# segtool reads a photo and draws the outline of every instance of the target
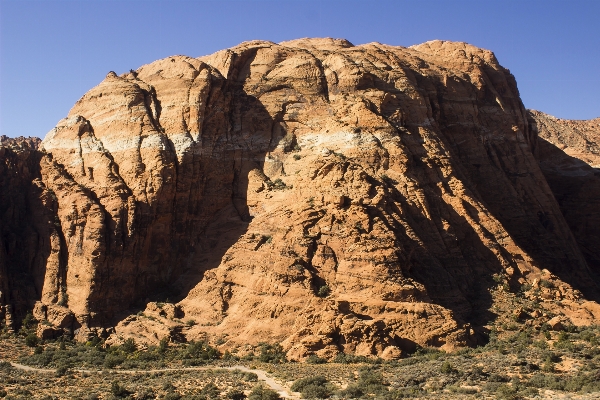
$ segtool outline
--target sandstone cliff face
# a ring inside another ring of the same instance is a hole
[[[395,357],[418,344],[449,347],[477,342],[496,300],[490,293],[494,274],[505,277],[515,289],[549,275],[560,284],[555,297],[563,299],[565,315],[580,307],[588,310],[576,323],[599,321],[600,309],[583,298],[597,299],[598,285],[536,160],[537,132],[521,102],[513,76],[499,64],[492,53],[463,43],[433,41],[406,49],[377,43],[355,46],[345,40],[304,39],[278,44],[256,40],[199,59],[175,55],[119,76],[113,73],[79,100],[68,115],[44,139],[35,178],[20,177],[25,184],[34,181],[57,199],[46,206],[56,221],[58,241],[42,254],[41,272],[31,272],[31,279],[44,283],[35,291],[36,316],[85,337],[91,330],[107,336],[118,321],[110,340],[132,335],[139,341],[156,341],[169,334],[173,338],[219,338],[225,347],[262,341],[282,342],[290,357],[300,359],[312,353],[330,357],[339,351]],[[16,265],[5,256],[6,240],[0,263],[5,269]],[[16,287],[11,277],[0,276],[0,281]],[[20,269],[33,271],[33,262],[25,262]],[[167,296],[175,305],[162,305]],[[16,200],[7,199],[2,211]]]
[[[540,166],[553,192],[565,218],[578,243],[580,248],[595,276],[598,282],[600,275],[600,199],[600,123],[600,118],[587,121],[562,120],[537,111],[530,111],[530,117],[539,131],[539,143],[537,149],[537,155],[540,162]]]

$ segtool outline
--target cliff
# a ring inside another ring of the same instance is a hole
[[[535,121],[523,107],[513,75],[499,64],[492,52],[463,43],[436,41],[406,48],[373,43],[357,46],[340,39],[302,39],[281,43],[253,41],[200,58],[173,56],[118,76],[114,72],[83,96],[43,141],[39,151],[2,149],[0,272],[5,306],[18,316],[34,306],[36,318],[47,321],[38,331],[43,337],[68,332],[83,340],[93,333],[117,341],[130,336],[139,341],[215,339],[225,348],[264,342],[282,342],[290,358],[301,359],[312,353],[329,358],[340,351],[393,358],[419,345],[453,347],[481,342],[499,304],[507,300],[492,293],[500,279],[512,294],[524,291],[543,308],[583,325],[599,321],[597,269],[563,209],[571,206],[557,201],[545,169]],[[552,281],[552,289],[538,287],[541,280]]]

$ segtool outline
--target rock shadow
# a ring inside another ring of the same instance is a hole
[[[573,282],[572,273],[566,274],[562,270],[550,269],[556,275],[580,290],[585,294],[596,301],[600,301],[600,247],[600,169],[592,167],[578,158],[570,156],[556,146],[542,138],[538,136],[536,154],[541,169],[560,208],[561,213],[570,229],[589,267],[589,274],[597,288],[589,288],[579,280],[587,278],[577,276],[577,281]]]

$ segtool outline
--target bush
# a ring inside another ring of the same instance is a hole
[[[220,392],[218,388],[215,384],[211,382],[204,386],[200,392],[201,395],[208,399],[215,399],[219,398]]]
[[[130,393],[124,386],[120,385],[117,381],[113,381],[111,385],[111,392],[113,396],[124,398],[122,397],[127,397]]]
[[[496,396],[498,399],[507,400],[517,400],[522,398],[519,394],[517,389],[514,387],[504,384],[500,384],[502,385],[499,385],[496,391]]]
[[[323,364],[327,363],[327,360],[318,356],[313,354],[314,355],[310,355],[306,360],[306,363],[311,364]]]
[[[296,392],[300,392],[303,398],[308,399],[322,399],[327,398],[331,395],[331,391],[326,378],[322,376],[316,376],[314,377],[310,377],[298,380],[292,385],[291,390]]]
[[[346,364],[363,363],[367,363],[371,361],[370,359],[364,356],[357,356],[350,354],[342,353],[338,353],[332,362],[337,363]]]
[[[345,389],[338,392],[337,391],[338,396],[345,399],[354,398],[361,398],[364,394],[362,390],[357,385],[353,384],[355,385],[350,385]]]
[[[105,357],[103,364],[105,368],[114,368],[119,365],[123,363],[125,361],[125,357],[121,355],[111,354],[110,354]]]
[[[26,337],[25,340],[25,344],[29,347],[35,347],[38,345],[39,341],[38,337],[33,333],[29,333]]]
[[[69,373],[69,369],[67,365],[62,365],[58,367],[55,372],[58,377],[63,376]]]
[[[275,344],[273,345],[265,343],[261,343],[261,353],[258,359],[262,362],[273,363],[281,363],[287,361],[285,352],[280,344]]]
[[[225,398],[231,400],[242,400],[246,398],[246,396],[242,391],[235,389],[233,389],[226,393]]]
[[[388,392],[387,388],[384,383],[382,374],[378,372],[368,369],[364,369],[359,372],[359,377],[357,385],[361,392],[370,395],[374,394],[375,395],[384,393]]]
[[[134,339],[132,338],[127,338],[121,347],[124,352],[128,354],[132,354],[133,353],[137,350],[137,346]]]
[[[453,367],[449,361],[444,361],[441,367],[440,368],[440,372],[444,373],[445,374],[450,374],[456,372],[455,368]]]
[[[326,385],[328,381],[324,376],[315,376],[313,377],[309,377],[297,380],[292,384],[291,390],[295,392],[301,392],[306,387],[311,385],[322,386]]]
[[[0,370],[8,371],[12,370],[13,367],[11,363],[6,361],[0,361]]]
[[[22,321],[22,328],[26,329],[30,329],[34,328],[37,323],[37,321],[30,312],[28,312]]]
[[[249,400],[280,400],[281,398],[277,392],[269,388],[267,388],[261,385],[258,385],[253,388],[248,397]]]
[[[330,294],[331,290],[328,285],[326,285],[319,287],[317,295],[320,297],[326,297]]]
[[[207,362],[207,361],[219,359],[221,355],[219,351],[211,346],[205,342],[196,342],[192,341],[181,351],[180,355],[183,359],[190,360],[194,360],[199,363]]]

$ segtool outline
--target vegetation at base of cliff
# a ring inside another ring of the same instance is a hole
[[[86,343],[77,343],[66,340],[41,340],[32,349],[25,342],[31,332],[26,328],[18,335],[4,334],[0,347],[14,346],[21,353],[20,362],[35,366],[55,369],[57,374],[42,374],[48,382],[67,381],[86,378],[101,398],[152,398],[211,399],[275,398],[272,392],[257,384],[257,376],[252,373],[220,370],[219,375],[236,384],[224,386],[206,371],[184,370],[190,366],[201,365],[209,368],[242,363],[266,371],[282,382],[287,382],[306,399],[373,399],[390,400],[415,397],[424,398],[450,398],[473,397],[507,399],[521,399],[544,395],[546,390],[596,395],[600,392],[600,327],[565,327],[560,331],[554,331],[544,324],[537,329],[521,322],[515,322],[516,329],[507,321],[501,321],[491,329],[489,341],[486,345],[449,353],[433,348],[417,348],[403,359],[387,360],[340,353],[330,361],[313,353],[304,363],[287,362],[282,346],[262,343],[240,357],[235,349],[222,353],[207,342],[173,343],[163,340],[159,345],[143,348],[133,340],[124,341],[121,345],[109,346],[97,337]],[[27,398],[26,391],[34,392],[36,379],[24,379],[27,373],[15,370],[8,362],[0,363],[0,381],[9,383],[0,387],[9,398]],[[176,373],[178,377],[199,374],[203,377],[194,390],[183,389],[182,384],[162,379],[170,372],[156,372],[141,374],[114,374],[111,370],[129,369],[150,370],[164,368],[185,368]],[[77,371],[81,369],[105,369],[109,374],[98,375]]]

